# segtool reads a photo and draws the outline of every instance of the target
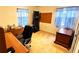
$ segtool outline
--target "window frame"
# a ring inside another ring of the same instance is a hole
[[[29,20],[28,22],[29,17],[29,9],[21,8],[17,8],[17,13],[18,21],[18,26],[24,27],[25,25],[23,24],[23,19],[21,21],[22,23],[20,25],[19,22],[19,18],[21,17],[22,19],[23,17],[26,18],[27,23],[26,21],[26,25],[29,25],[28,24]],[[25,11],[26,13],[26,17],[22,15],[19,17],[19,14],[18,13],[20,13],[19,10],[27,10]],[[28,17],[27,15],[28,12]],[[28,18],[28,19],[27,19],[27,18]]]
[[[74,22],[75,20],[73,20],[73,19],[76,19],[77,20],[77,12],[79,12],[78,10],[79,10],[79,7],[76,7],[76,6],[71,6],[71,7],[62,7],[62,8],[57,8],[56,13],[55,13],[55,25],[56,25],[56,27],[58,27],[58,28],[65,28],[66,27],[70,28],[70,29],[74,29],[74,26],[72,25],[73,27],[70,27],[70,25],[69,26],[65,24],[68,22],[69,25],[69,22],[67,21],[69,18],[74,18],[72,19]],[[73,15],[73,11],[75,12],[75,16],[70,16],[68,12],[71,12],[72,14]],[[63,20],[63,16],[60,16],[63,15],[63,12],[66,11],[66,15],[64,17],[65,20]],[[59,19],[62,19],[60,20],[61,22],[59,23],[59,22],[57,22],[58,17]],[[61,23],[65,23],[64,25],[61,26]],[[64,22],[61,21],[63,20]],[[59,25],[57,25],[58,23]],[[63,9],[66,9],[66,10]],[[58,14],[61,14],[61,15]],[[74,23],[75,24],[75,22]],[[69,9],[68,8],[69,8]],[[60,12],[59,11],[60,11]],[[68,13],[68,14],[67,13]],[[67,19],[67,20],[66,19]],[[71,23],[72,24],[72,23]]]

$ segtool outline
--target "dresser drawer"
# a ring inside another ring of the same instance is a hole
[[[66,44],[68,44],[70,41],[71,36],[59,33],[57,33],[56,38],[56,40]]]
[[[72,40],[71,37],[72,39],[72,34],[71,36],[69,35],[64,34],[60,33],[57,32],[56,34],[56,38],[55,43],[59,44],[67,48],[70,48]]]

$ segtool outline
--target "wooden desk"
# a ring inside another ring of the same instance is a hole
[[[13,29],[7,30],[7,32],[10,32],[16,36],[19,34],[21,34],[23,32],[24,28],[15,28]]]
[[[25,53],[30,51],[24,46],[22,44],[11,32],[6,32],[8,33],[5,33],[6,45],[7,48],[13,47],[15,51],[15,53]]]

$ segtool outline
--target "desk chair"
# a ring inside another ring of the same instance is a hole
[[[27,25],[24,27],[24,30],[22,34],[23,34],[23,45],[26,44],[28,44],[30,42],[32,34],[32,27]]]

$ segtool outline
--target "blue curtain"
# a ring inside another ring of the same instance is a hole
[[[56,10],[56,12],[55,23],[56,27],[61,28],[65,28],[74,29],[75,27],[75,23],[77,19],[75,18],[77,18],[76,14],[78,13],[79,7],[67,7],[65,8],[61,8]]]
[[[21,26],[25,27],[25,25],[28,25],[28,10],[24,9],[19,9],[21,8],[17,9],[18,19],[18,25]]]

